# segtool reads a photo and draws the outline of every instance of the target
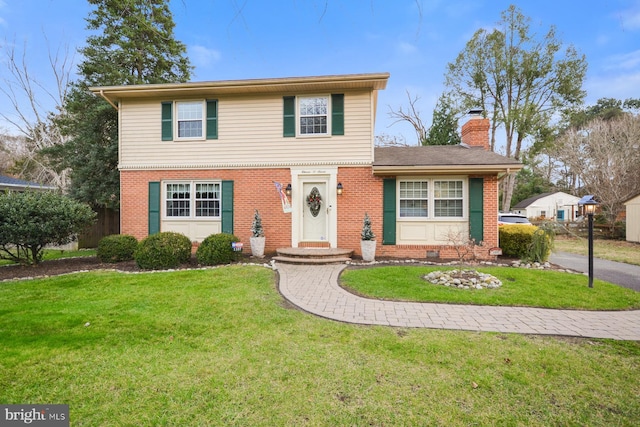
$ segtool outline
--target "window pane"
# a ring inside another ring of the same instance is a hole
[[[400,217],[428,217],[428,181],[401,181],[399,185],[400,194],[399,198],[400,202]]]
[[[196,217],[220,217],[220,183],[196,183],[195,212]]]
[[[462,198],[462,181],[434,181],[434,198]]]
[[[203,134],[203,104],[200,102],[184,102],[182,103],[177,103],[178,138],[200,138]]]
[[[190,216],[190,184],[166,184],[166,213],[167,217],[181,217]]]
[[[400,217],[428,217],[428,204],[427,200],[400,200]]]
[[[299,104],[300,116],[300,134],[327,134],[328,110],[328,97],[316,97],[314,98],[300,98]]]
[[[463,217],[463,205],[462,200],[434,200],[434,217]]]

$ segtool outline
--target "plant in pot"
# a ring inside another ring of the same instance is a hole
[[[250,242],[252,254],[254,257],[263,258],[264,254],[265,241],[264,232],[262,225],[261,217],[258,210],[256,208],[251,229],[252,235],[250,238]]]
[[[361,247],[362,257],[364,261],[369,262],[373,262],[375,258],[376,245],[375,236],[371,228],[371,222],[370,218],[367,213],[365,213],[361,235]]]

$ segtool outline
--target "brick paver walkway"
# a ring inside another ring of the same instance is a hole
[[[640,340],[640,310],[604,312],[513,307],[503,307],[383,301],[359,297],[346,291],[338,285],[339,274],[347,265],[302,265],[275,263],[280,276],[279,285],[280,291],[285,298],[303,310],[328,319],[358,324],[396,326],[512,333],[558,335],[625,340]]]

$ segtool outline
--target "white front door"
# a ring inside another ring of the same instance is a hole
[[[329,242],[329,223],[328,218],[331,207],[329,195],[327,193],[328,184],[326,180],[316,180],[310,181],[304,181],[302,184],[302,241],[309,242]]]

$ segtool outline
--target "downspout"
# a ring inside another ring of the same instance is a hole
[[[102,90],[100,90],[100,96],[104,99],[117,111],[119,111],[119,107],[114,104],[105,94],[104,96],[104,91]]]

